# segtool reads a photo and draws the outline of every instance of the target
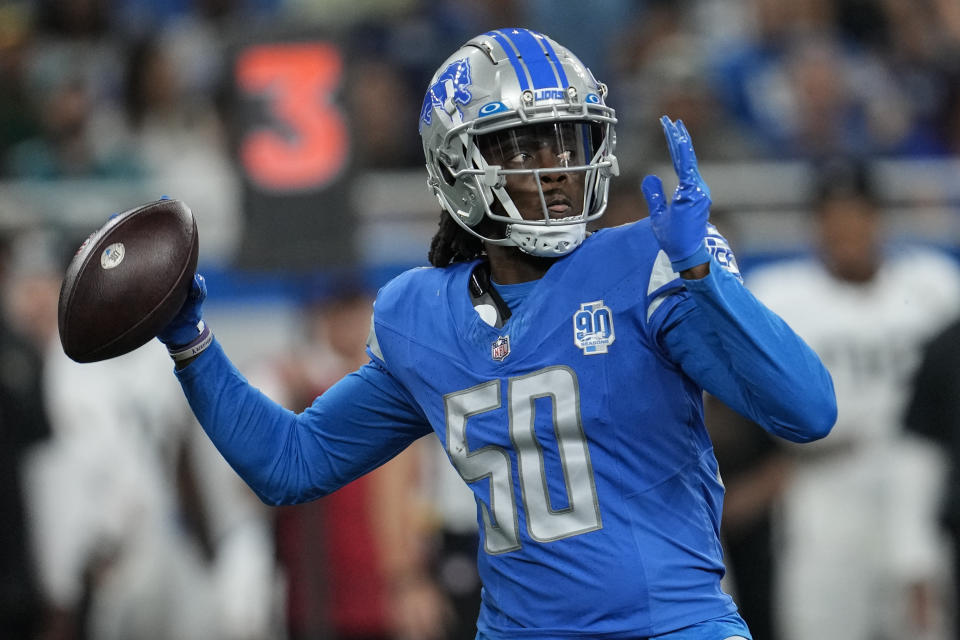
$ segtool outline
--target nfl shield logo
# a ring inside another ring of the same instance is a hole
[[[492,344],[491,354],[493,359],[499,362],[504,360],[509,355],[510,349],[509,336],[500,336]]]

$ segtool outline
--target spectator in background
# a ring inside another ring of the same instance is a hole
[[[8,171],[15,177],[47,179],[70,178],[112,178],[133,179],[139,176],[139,170],[124,138],[119,100],[124,58],[124,42],[112,22],[111,3],[106,0],[41,0],[28,4],[30,32],[25,64],[27,88],[33,108],[39,115],[40,125],[38,133],[10,150],[7,162]]]
[[[943,111],[939,120],[943,137],[950,153],[960,156],[960,69],[953,75],[949,76],[948,89],[948,96],[943,107]]]
[[[3,524],[0,528],[0,638],[31,640],[40,637],[40,633],[47,622],[45,604],[36,580],[36,565],[32,541],[34,532],[27,516],[22,474],[25,470],[25,461],[32,449],[49,436],[49,427],[43,402],[42,383],[42,361],[37,347],[13,328],[6,305],[9,292],[8,266],[11,243],[16,241],[16,235],[0,239],[0,287],[4,305],[0,317],[0,488],[0,520]],[[48,640],[59,640],[49,626],[46,630]]]
[[[130,47],[124,82],[125,131],[133,152],[144,171],[144,178],[157,187],[155,192],[173,194],[205,214],[197,218],[203,251],[210,259],[228,261],[233,258],[242,233],[240,193],[240,181],[228,152],[224,122],[214,100],[211,87],[201,90],[191,84],[190,74],[196,66],[188,51],[177,51],[183,39],[168,32],[137,39]]]
[[[947,455],[949,472],[938,493],[941,499],[938,520],[949,537],[952,548],[952,605],[947,608],[952,613],[953,637],[960,639],[960,558],[960,374],[960,321],[955,321],[926,346],[921,364],[913,381],[911,398],[908,408],[906,422],[910,430],[935,442]]]
[[[621,169],[638,173],[646,170],[652,162],[669,163],[656,131],[647,126],[649,122],[663,113],[676,114],[697,139],[697,155],[702,161],[735,160],[756,154],[757,144],[744,133],[723,108],[711,77],[708,62],[713,52],[706,48],[704,39],[695,29],[687,2],[651,2],[612,37],[618,42],[612,49],[616,54],[610,62],[617,74],[617,86],[621,87],[617,106],[630,105],[630,109],[620,109],[618,116],[619,157]]]
[[[639,2],[632,0],[606,0],[602,6],[587,2],[566,4],[561,12],[557,10],[557,4],[551,0],[521,0],[514,4],[521,5],[520,15],[504,17],[512,18],[501,24],[531,24],[558,41],[566,43],[573,51],[594,51],[598,62],[590,69],[596,78],[608,78],[612,75],[610,67],[622,53],[615,45],[615,38],[598,38],[596,34],[615,34],[638,13],[644,20],[650,5],[664,4],[651,0]],[[500,23],[492,26],[500,27]]]
[[[476,502],[471,491],[464,485],[451,465],[441,443],[435,438],[428,436],[414,445],[433,528],[425,532],[431,545],[430,560],[435,581],[449,604],[449,615],[444,637],[449,640],[475,637],[481,601],[481,583],[476,564],[479,542],[476,513]]]
[[[124,44],[113,18],[112,5],[114,0],[38,0],[30,4],[34,36],[30,52],[32,77],[46,80],[53,77],[70,77],[86,88],[98,111],[113,110],[116,104],[123,66]]]
[[[95,124],[94,112],[96,105],[88,86],[68,70],[72,65],[68,58],[60,61],[67,69],[50,70],[51,76],[38,80],[42,86],[38,94],[41,131],[37,136],[21,141],[10,149],[6,159],[6,173],[15,178],[49,180],[77,178],[111,178],[134,179],[142,175],[137,161],[123,141],[114,136],[99,137]]]
[[[110,0],[39,0],[36,4],[37,23],[40,29],[53,36],[79,41],[85,40],[92,41],[103,38],[109,34],[110,24]]]
[[[767,155],[794,158],[860,153],[879,154],[925,154],[943,149],[913,101],[912,90],[891,69],[889,61],[875,50],[860,48],[838,38],[832,4],[818,0],[810,0],[790,9],[769,0],[755,0],[754,13],[756,28],[752,38],[738,47],[719,52],[715,73],[726,109],[758,135]]]
[[[53,435],[33,452],[28,463],[26,487],[42,592],[54,611],[48,623],[58,640],[180,640],[188,637],[215,640],[271,640],[277,636],[277,585],[272,542],[263,509],[205,438],[198,437],[176,384],[167,384],[169,361],[150,344],[122,357],[82,366],[66,358],[56,336],[56,303],[63,271],[58,256],[34,246],[25,246],[17,278],[29,295],[13,295],[21,322],[35,329],[34,339],[44,343],[44,397]]]
[[[48,349],[50,341],[57,331],[57,304],[62,276],[59,258],[63,253],[62,239],[56,231],[39,226],[34,228],[23,228],[18,231],[9,249],[9,257],[4,305],[8,320],[17,333],[30,341],[35,349],[42,353]]]
[[[957,153],[957,148],[942,131],[944,111],[948,112],[956,76],[960,71],[960,6],[951,0],[920,0],[913,2],[894,0],[840,0],[836,8],[838,26],[842,35],[886,62],[907,98],[911,116],[917,125],[909,152]]]
[[[256,23],[269,24],[270,19],[277,19],[284,5],[289,3],[285,0],[110,0],[110,12],[117,29],[136,37],[153,32],[168,31],[173,24],[178,28],[184,22],[193,22],[196,28],[201,24],[210,29],[211,40],[207,46],[218,46],[221,39],[236,27],[250,26]],[[206,64],[213,62],[207,59]]]
[[[278,555],[287,575],[288,611],[288,633],[290,640],[391,640],[441,640],[448,622],[447,606],[430,573],[430,557],[426,498],[420,487],[422,453],[416,446],[370,474],[358,479],[320,500],[279,509],[275,520]],[[303,309],[304,335],[287,354],[252,377],[265,392],[274,393],[290,410],[303,410],[328,387],[367,360],[365,349],[372,311],[372,297],[360,284],[348,283],[319,298],[308,301]]]
[[[29,41],[32,36],[28,13],[25,7],[13,3],[0,7],[0,176],[6,170],[3,160],[12,146],[24,140],[36,136],[39,131],[39,124],[32,102],[27,79],[27,69]]]
[[[364,169],[402,169],[418,168],[422,162],[416,144],[416,130],[409,127],[398,126],[398,122],[409,122],[415,119],[420,110],[419,98],[415,97],[401,69],[387,57],[373,58],[366,52],[354,58],[348,57],[350,69],[346,75],[352,79],[346,83],[345,112],[351,124],[352,149],[357,165]]]
[[[830,439],[803,449],[789,449],[794,467],[782,501],[782,541],[779,598],[782,631],[786,640],[920,638],[936,630],[936,586],[942,559],[935,532],[929,526],[931,496],[938,476],[936,461],[930,449],[904,431],[901,421],[909,384],[922,344],[960,311],[960,272],[952,259],[928,249],[886,246],[880,204],[865,165],[847,161],[826,163],[819,169],[814,200],[817,256],[755,269],[747,280],[757,296],[791,325],[819,354],[833,377],[838,399],[838,420]]]
[[[722,541],[729,570],[726,578],[745,618],[750,620],[751,630],[756,638],[780,639],[775,610],[778,572],[776,544],[774,538],[774,515],[789,477],[789,461],[782,446],[753,424],[712,396],[707,396],[705,403],[705,417],[714,445],[714,449],[725,488],[724,515],[721,525]]]

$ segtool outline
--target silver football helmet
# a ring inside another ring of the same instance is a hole
[[[614,110],[605,105],[606,88],[574,54],[543,34],[520,28],[491,31],[472,39],[450,56],[434,74],[421,109],[419,127],[425,154],[429,186],[445,211],[463,228],[488,243],[516,247],[535,256],[554,257],[568,254],[585,239],[587,223],[601,216],[607,205],[610,178],[619,173],[615,155]],[[543,215],[530,220],[538,200]],[[523,202],[515,202],[520,191]]]

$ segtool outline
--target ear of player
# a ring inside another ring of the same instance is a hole
[[[668,203],[664,194],[662,182],[657,175],[649,175],[644,178],[641,188],[649,207],[652,229],[660,246],[668,256],[675,271],[679,272],[710,261],[710,255],[704,243],[711,199],[709,189],[700,175],[691,138],[681,120],[674,122],[664,115],[661,120],[678,182],[672,200]]]
[[[58,309],[58,326],[61,343],[65,353],[76,362],[95,362],[123,355],[143,345],[168,328],[191,298],[197,306],[196,316],[199,323],[199,303],[195,302],[196,270],[199,248],[198,233],[194,217],[188,206],[179,200],[164,198],[114,215],[82,244],[68,266],[61,287]],[[194,329],[194,335],[176,347],[188,346],[206,328]],[[170,333],[178,339],[185,337],[185,332]]]

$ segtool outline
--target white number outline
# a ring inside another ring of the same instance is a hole
[[[567,366],[552,366],[527,375],[508,378],[507,386],[508,432],[517,457],[521,494],[528,535],[537,542],[550,542],[600,529],[602,522],[589,449],[581,419],[579,385],[574,371]],[[490,507],[477,498],[484,524],[486,553],[496,555],[520,549],[518,508],[516,502],[510,456],[504,447],[490,444],[471,452],[467,443],[467,425],[470,417],[502,408],[500,380],[494,380],[444,396],[447,429],[446,449],[456,469],[467,484],[490,478]],[[546,397],[551,399],[552,419],[567,496],[567,507],[554,511],[550,502],[543,448],[535,432],[535,400]]]

